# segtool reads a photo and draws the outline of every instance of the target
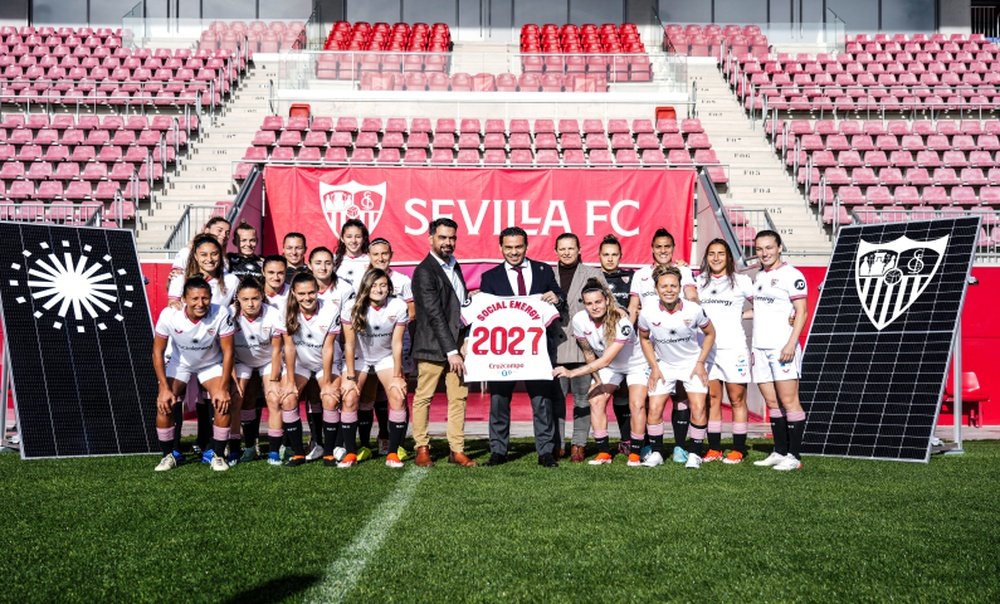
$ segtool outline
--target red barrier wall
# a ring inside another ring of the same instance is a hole
[[[994,373],[993,369],[1000,365],[1000,321],[996,320],[995,309],[992,305],[993,300],[1000,299],[1000,267],[981,267],[973,269],[973,274],[979,281],[979,285],[969,287],[963,317],[963,370],[976,372],[983,388],[997,400],[984,403],[981,408],[983,425],[1000,425],[1000,372]],[[154,318],[166,304],[166,287],[171,263],[159,263],[143,263],[143,272],[150,281],[146,288]],[[819,294],[819,286],[826,274],[826,267],[799,267],[807,280],[809,292],[809,308],[815,308]],[[949,426],[952,421],[950,413],[942,413],[940,424]],[[402,266],[403,271],[408,273],[411,269]]]

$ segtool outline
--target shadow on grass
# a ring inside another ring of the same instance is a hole
[[[309,589],[321,580],[321,575],[289,575],[274,579],[239,593],[226,600],[226,604],[249,604],[273,602],[285,600]]]
[[[485,439],[470,439],[465,442],[464,453],[475,460],[482,466],[490,457],[489,441]],[[511,439],[507,457],[509,462],[528,456],[536,456],[536,451],[533,439],[520,439]],[[435,439],[431,441],[431,454],[435,464],[442,463],[447,463],[450,451],[448,443],[445,439]],[[406,444],[408,449],[413,449],[413,441],[408,440]]]

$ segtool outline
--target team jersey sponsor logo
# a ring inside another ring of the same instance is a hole
[[[361,220],[370,231],[374,230],[381,218],[384,208],[387,189],[387,183],[383,182],[376,185],[365,185],[352,180],[346,183],[332,184],[319,182],[319,190],[320,202],[324,215],[334,236],[338,237],[344,222],[352,219]]]
[[[866,314],[876,329],[881,331],[901,316],[917,301],[939,269],[950,236],[944,236],[933,241],[921,242],[902,236],[890,242],[873,244],[863,240],[859,242],[855,263],[855,282],[858,295]]]

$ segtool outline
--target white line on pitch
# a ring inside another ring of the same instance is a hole
[[[368,563],[372,560],[388,535],[392,527],[402,514],[412,498],[418,485],[426,476],[428,472],[426,468],[412,467],[399,480],[395,489],[379,506],[351,543],[343,549],[338,557],[327,569],[325,578],[317,587],[309,601],[319,603],[342,602],[356,585]]]

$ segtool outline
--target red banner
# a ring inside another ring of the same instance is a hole
[[[541,170],[397,168],[319,168],[268,166],[265,170],[267,213],[264,242],[267,253],[279,253],[283,234],[295,230],[306,235],[309,248],[321,246],[335,248],[342,223],[353,217],[364,221],[372,234],[392,241],[395,264],[414,264],[426,257],[428,224],[437,217],[450,217],[458,223],[459,240],[456,255],[463,262],[501,260],[497,236],[504,227],[518,225],[529,234],[529,256],[542,260],[553,260],[556,236],[571,231],[580,237],[584,262],[597,263],[601,238],[613,232],[622,242],[623,264],[638,265],[649,263],[651,237],[657,228],[666,227],[677,239],[676,257],[688,260],[693,222],[693,194],[695,175],[693,170],[605,169],[563,169]]]

